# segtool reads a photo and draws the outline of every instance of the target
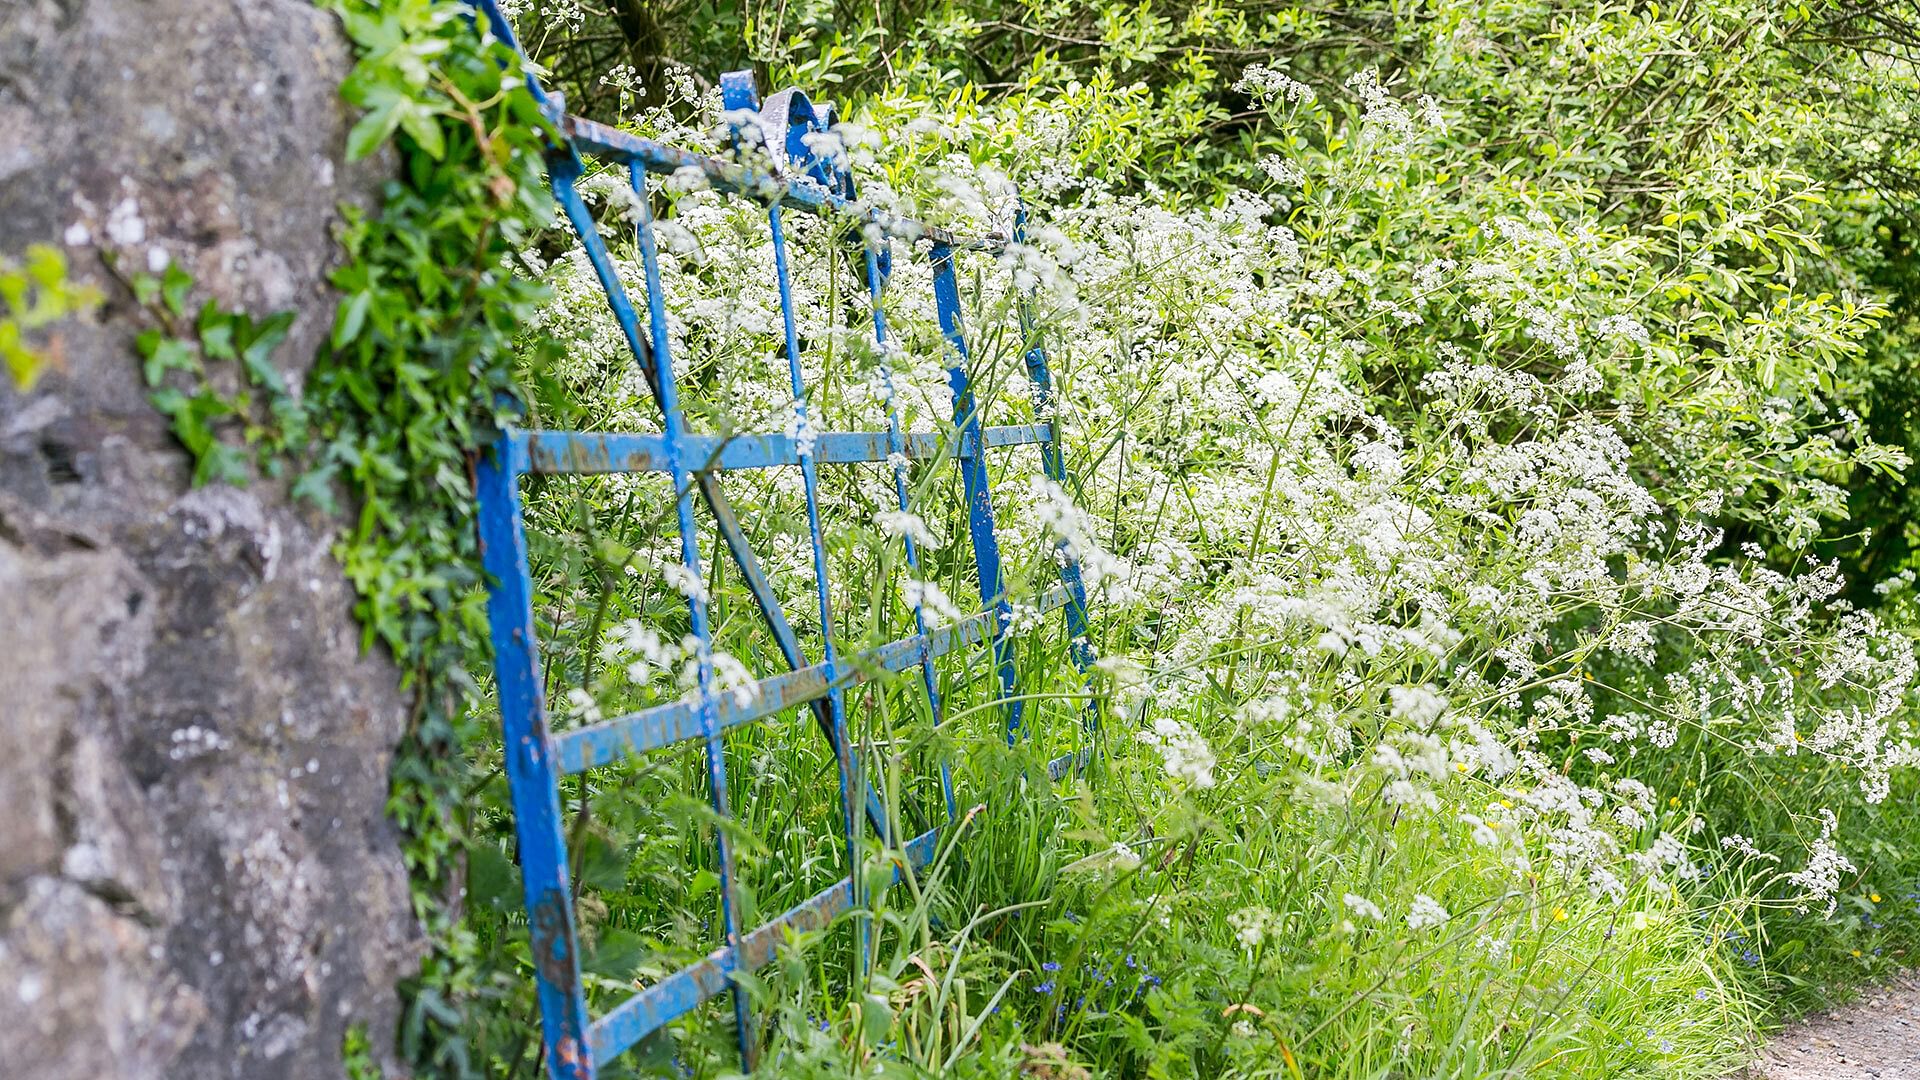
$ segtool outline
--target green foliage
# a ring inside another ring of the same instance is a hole
[[[353,1024],[348,1027],[342,1042],[342,1056],[345,1080],[382,1080],[381,1071],[373,1055],[372,1046],[364,1026],[360,1024]]]
[[[1004,105],[1071,103],[1071,137],[1044,153],[1096,164],[1102,180],[1116,188],[1221,199],[1232,184],[1259,183],[1258,158],[1318,142],[1319,133],[1266,127],[1232,88],[1251,65],[1276,65],[1327,96],[1363,66],[1446,102],[1465,167],[1434,178],[1435,198],[1457,197],[1471,175],[1523,171],[1547,188],[1581,189],[1604,223],[1662,234],[1669,246],[1656,257],[1679,270],[1667,301],[1734,326],[1770,290],[1817,303],[1859,301],[1871,292],[1905,295],[1920,196],[1920,86],[1913,77],[1912,42],[1920,39],[1920,7],[1825,0],[1783,6],[1760,0],[1703,0],[1651,5],[1615,1],[1577,9],[1547,0],[1498,3],[1345,4],[1322,9],[1260,0],[1106,2],[899,0],[879,4],[747,3],[635,21],[650,5],[621,0],[599,11],[570,0],[528,0],[522,21],[551,29],[528,37],[578,109],[617,120],[626,101],[608,70],[615,63],[683,64],[700,75],[753,63],[769,85],[797,85],[849,104],[927,100],[962,115],[990,96]],[[1816,339],[1781,353],[1702,325],[1693,341],[1746,351],[1758,366],[1738,375],[1755,403],[1774,395],[1792,401],[1803,377],[1862,423],[1826,445],[1755,461],[1742,498],[1728,501],[1726,520],[1736,539],[1758,540],[1782,566],[1793,563],[1813,539],[1791,504],[1812,499],[1853,519],[1819,548],[1844,560],[1859,600],[1871,596],[1862,579],[1899,570],[1917,503],[1902,471],[1845,460],[1856,431],[1886,445],[1908,445],[1920,432],[1901,388],[1916,382],[1914,332],[1904,319],[1877,322],[1844,349]],[[1722,427],[1758,434],[1753,408],[1692,404],[1722,411]],[[674,105],[658,91],[637,100],[642,108]],[[1697,264],[1702,247],[1718,250],[1719,264]]]
[[[330,339],[306,389],[315,442],[314,462],[299,490],[321,501],[343,493],[355,519],[335,549],[359,597],[356,608],[366,643],[390,650],[414,696],[413,716],[394,765],[389,814],[403,833],[415,904],[433,949],[411,987],[402,1036],[406,1057],[429,1074],[464,1075],[470,1067],[461,1010],[484,986],[458,915],[464,862],[463,748],[490,729],[468,710],[474,683],[465,673],[485,655],[486,635],[473,523],[471,461],[516,406],[513,339],[545,292],[510,268],[510,254],[547,221],[549,207],[541,169],[544,124],[520,80],[517,58],[500,46],[485,47],[456,5],[420,0],[340,0],[336,4],[359,58],[342,91],[367,110],[350,133],[350,156],[366,157],[390,145],[398,166],[374,215],[345,207],[340,239],[348,260],[331,280],[343,296]]]
[[[65,254],[47,244],[29,245],[23,263],[0,256],[0,357],[16,387],[22,391],[31,390],[45,368],[58,362],[58,354],[47,347],[30,344],[30,340],[60,321],[92,310],[101,301],[97,290],[69,281]]]
[[[244,485],[257,471],[272,478],[283,474],[290,459],[306,452],[309,434],[307,409],[272,362],[272,354],[288,334],[294,313],[282,311],[258,322],[243,312],[222,310],[212,299],[190,314],[189,297],[194,281],[178,264],[169,264],[161,274],[139,273],[124,282],[153,325],[138,333],[135,343],[152,404],[170,420],[172,431],[196,462],[191,482]]]
[[[990,682],[960,659],[943,678],[950,723],[933,730],[907,678],[854,699],[890,810],[906,824],[933,821],[932,753],[949,749],[970,813],[941,863],[876,899],[873,977],[854,981],[844,925],[799,937],[746,988],[767,1012],[780,1075],[1313,1075],[1717,1076],[1736,1062],[1761,990],[1800,992],[1871,972],[1920,940],[1914,819],[1859,797],[1858,762],[1748,752],[1759,726],[1839,710],[1896,659],[1895,635],[1808,620],[1747,632],[1676,613],[1683,582],[1715,576],[1744,601],[1819,587],[1707,544],[1697,504],[1783,567],[1819,541],[1886,572],[1888,562],[1823,535],[1851,509],[1883,532],[1902,523],[1912,311],[1879,298],[1911,278],[1912,67],[1862,59],[1858,8],[1716,0],[1672,5],[1434,2],[1318,10],[1255,2],[606,5],[535,1],[521,26],[576,111],[711,149],[701,77],[753,61],[768,85],[818,90],[880,136],[861,182],[975,228],[951,181],[1004,173],[1095,255],[1080,309],[1061,311],[1057,357],[1069,398],[1096,418],[1069,434],[1103,538],[1185,590],[1162,605],[1108,608],[1101,651],[1154,667],[1157,711],[1220,750],[1219,782],[1182,789],[1121,719],[1096,781],[1053,798],[1030,782],[1042,757],[1072,746],[1082,699],[1057,634],[1029,636],[1021,653],[1038,743],[1004,752]],[[435,950],[415,986],[403,1041],[422,1074],[528,1076],[539,1052],[508,802],[489,716],[466,707],[483,665],[466,466],[521,379],[534,420],[633,428],[654,417],[595,288],[543,226],[537,118],[505,59],[429,3],[339,2],[363,59],[343,91],[365,110],[350,139],[356,155],[392,142],[401,168],[377,219],[349,213],[340,316],[310,397],[324,455],[309,490],[346,490],[361,516],[341,548],[369,636],[399,656],[422,703],[396,771],[393,804]],[[828,756],[805,716],[729,737],[738,823],[705,808],[698,755],[671,751],[566,783],[588,993],[597,1010],[713,948],[714,833],[735,830],[748,922],[798,902],[845,872]],[[1446,677],[1417,650],[1377,657],[1258,611],[1353,588],[1337,571],[1353,519],[1414,520],[1446,550],[1387,558],[1448,569],[1416,588],[1395,582],[1370,633],[1410,632],[1432,613],[1460,627],[1458,709],[1499,701],[1548,793],[1557,774],[1625,815],[1584,826],[1579,841],[1637,852],[1667,832],[1683,838],[1700,876],[1597,895],[1538,849],[1570,842],[1512,781],[1448,774],[1434,816],[1405,811],[1367,754],[1405,734],[1384,698]],[[626,662],[685,631],[683,598],[661,581],[664,484],[532,480],[525,497],[555,723],[677,697],[674,664]],[[757,243],[765,219],[674,197],[662,215],[690,245],[669,257],[667,295],[697,423],[762,428],[785,404]],[[1597,498],[1598,473],[1501,503],[1463,463],[1510,447],[1597,463],[1579,439],[1596,423],[1632,448],[1607,497],[1652,492],[1587,579],[1529,579],[1533,502],[1571,521]],[[896,548],[873,534],[857,487],[826,488],[835,576],[851,603],[841,652],[903,633]],[[876,361],[850,340],[859,293],[846,265],[801,268],[822,420],[847,427]],[[1765,851],[1804,852],[1823,840],[1813,809],[1838,807],[1858,870],[1835,882],[1836,916],[1789,911],[1780,870],[1687,838],[1737,829]],[[1605,738],[1553,711],[1559,693],[1611,717],[1708,705],[1676,742],[1620,763],[1583,756]],[[718,1004],[661,1034],[615,1071],[726,1073],[731,1042]],[[779,664],[736,577],[716,566],[709,582],[722,646],[760,674]],[[778,581],[804,586],[793,493],[769,484],[741,495],[756,542],[786,556]],[[1423,282],[1421,267],[1499,262],[1546,319],[1474,313],[1475,285]],[[1452,363],[1445,344],[1538,398],[1510,412],[1431,388]],[[1372,86],[1393,101],[1439,98],[1413,150],[1366,145]],[[1594,369],[1573,373],[1541,336],[1625,315],[1643,338],[1594,342]],[[983,373],[1018,362],[1003,294],[968,312]],[[1338,762],[1259,699],[1276,685],[1359,744]],[[1297,110],[1235,89],[1253,64],[1282,65],[1325,104]],[[1551,619],[1505,623],[1462,594],[1470,584],[1498,597],[1553,594]],[[937,533],[964,533],[949,481],[926,470],[914,478]],[[964,597],[967,561],[954,549],[926,553],[925,576]],[[1050,547],[1008,551],[1021,596],[1052,572]],[[937,331],[893,311],[907,356],[937,356]],[[1805,656],[1845,654],[1841,689],[1797,677]],[[1287,394],[1320,381],[1361,403],[1346,413]],[[1295,288],[1299,260],[1366,290]],[[1607,794],[1627,781],[1674,794],[1655,806]],[[862,872],[884,874],[899,854],[869,843]],[[1424,901],[1450,913],[1442,928],[1408,923]],[[1607,582],[1675,581],[1624,601]],[[1205,228],[1206,251],[1174,249],[1169,234]],[[617,174],[583,185],[614,209]],[[795,221],[796,252],[827,246]],[[1372,65],[1386,82],[1341,90]],[[807,638],[810,599],[788,605]]]

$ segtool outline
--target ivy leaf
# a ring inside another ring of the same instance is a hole
[[[171,418],[184,412],[187,407],[187,395],[175,388],[163,387],[150,395],[149,399],[156,409]]]
[[[166,307],[177,317],[185,316],[187,294],[194,282],[193,277],[180,267],[178,263],[172,263],[167,268],[161,278],[160,287],[161,298]]]
[[[45,365],[45,359],[23,345],[18,325],[14,321],[0,319],[0,355],[16,385],[21,391],[31,390]]]
[[[143,371],[147,384],[151,387],[159,385],[168,370],[194,371],[199,368],[198,360],[190,346],[185,342],[167,335],[157,328],[148,328],[136,337],[136,348],[144,359]]]
[[[160,280],[152,274],[141,273],[135,275],[130,283],[137,303],[143,307],[149,306],[156,301],[160,293]]]
[[[218,309],[215,303],[209,300],[202,308],[198,321],[199,338],[202,352],[208,359],[231,360],[236,358],[234,347],[234,324],[232,319]]]
[[[283,376],[271,362],[272,353],[286,337],[294,318],[294,312],[283,311],[250,328],[250,339],[244,345],[241,358],[251,380],[256,385],[263,386],[276,395],[286,395],[287,389]]]
[[[213,482],[225,483],[235,486],[244,486],[248,479],[246,459],[237,449],[220,442],[216,439],[200,459],[195,471],[193,481],[197,487]]]
[[[45,294],[60,294],[66,281],[67,265],[64,254],[58,249],[46,244],[33,244],[28,246],[24,265],[27,275]]]
[[[334,491],[333,482],[337,469],[336,465],[329,463],[308,470],[300,475],[293,484],[291,494],[296,500],[304,500],[330,516],[337,512],[338,506]]]

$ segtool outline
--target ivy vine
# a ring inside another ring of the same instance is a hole
[[[117,259],[111,251],[102,253],[104,265],[124,283],[152,324],[134,339],[152,404],[170,420],[172,432],[194,458],[193,484],[220,482],[244,486],[256,472],[278,478],[305,450],[309,434],[307,407],[271,360],[273,352],[286,337],[295,313],[282,311],[257,321],[246,312],[224,309],[209,299],[194,312],[187,301],[195,279],[176,263],[159,272],[120,276]],[[295,484],[295,495],[314,495],[309,484]]]
[[[545,296],[541,285],[511,271],[512,249],[552,216],[542,171],[545,122],[523,86],[517,55],[478,34],[456,6],[427,0],[329,0],[356,48],[357,62],[341,88],[345,99],[365,110],[348,136],[349,157],[362,159],[390,146],[397,165],[373,215],[347,207],[339,237],[348,260],[331,278],[342,295],[332,333],[306,391],[317,450],[305,489],[345,495],[356,514],[335,550],[357,592],[364,643],[390,649],[414,698],[411,721],[393,764],[389,814],[403,834],[414,904],[432,946],[420,973],[404,989],[409,1004],[401,1034],[401,1053],[422,1073],[463,1075],[471,1071],[461,1006],[481,991],[472,938],[460,927],[458,898],[464,841],[462,744],[479,734],[467,664],[487,640],[473,516],[471,461],[518,399],[513,371],[516,334]]]

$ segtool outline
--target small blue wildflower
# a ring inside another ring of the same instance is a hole
[[[1050,961],[1046,961],[1041,966],[1043,971],[1051,973],[1059,971],[1061,966],[1058,962]]]
[[[1696,1000],[1704,1002],[1710,999],[1710,994],[1707,988],[1702,987],[1697,989],[1694,996]]]
[[[1057,985],[1051,979],[1035,987],[1034,992],[1041,995],[1051,995],[1054,991]]]

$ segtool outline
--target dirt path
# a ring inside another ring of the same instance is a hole
[[[1920,974],[1909,973],[1881,986],[1866,990],[1859,999],[1830,1013],[1812,1016],[1780,1033],[1737,1080],[1920,1080]]]

